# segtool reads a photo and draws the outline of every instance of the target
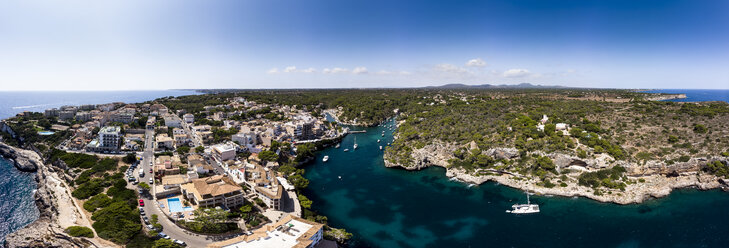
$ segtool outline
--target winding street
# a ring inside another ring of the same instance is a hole
[[[184,241],[188,247],[205,247],[206,245],[217,241],[224,240],[219,237],[195,234],[184,230],[176,225],[166,217],[157,204],[153,193],[154,189],[154,185],[149,185],[152,187],[151,192],[147,192],[140,198],[145,200],[145,204],[144,209],[147,217],[151,219],[151,214],[156,214],[160,217],[158,219],[163,228],[162,232],[170,236],[170,238]],[[149,179],[153,177],[149,171],[153,167],[149,164],[154,162],[154,130],[150,130],[148,129],[145,134],[145,147],[140,164],[139,169],[144,170],[144,177],[139,178],[140,182],[144,182],[149,183]],[[135,170],[135,176],[138,176],[139,170]],[[129,185],[134,188],[137,189],[136,185]]]

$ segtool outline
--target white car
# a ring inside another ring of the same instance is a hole
[[[151,179],[150,177],[149,182],[150,185],[154,183],[154,179],[152,177]]]

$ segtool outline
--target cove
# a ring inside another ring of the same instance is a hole
[[[384,167],[380,146],[392,141],[391,131],[381,126],[369,128],[352,128],[368,130],[366,133],[350,134],[343,139],[340,148],[327,148],[318,153],[315,161],[304,167],[310,183],[303,193],[313,201],[313,210],[328,217],[330,226],[344,228],[355,235],[350,243],[351,247],[724,247],[729,241],[729,193],[718,190],[702,191],[691,189],[676,190],[668,197],[650,200],[642,204],[620,205],[598,202],[584,198],[572,198],[544,196],[533,196],[531,201],[540,204],[541,213],[535,215],[517,216],[505,213],[514,202],[525,202],[525,196],[522,191],[490,182],[477,186],[472,186],[447,179],[444,168],[432,167],[419,171],[409,171]],[[331,158],[325,164],[320,159],[327,154]],[[359,148],[352,151],[355,136]],[[386,131],[385,137],[381,137],[382,130]]]

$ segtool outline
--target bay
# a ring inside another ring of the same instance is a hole
[[[552,196],[533,196],[530,200],[540,205],[541,213],[535,215],[517,216],[505,212],[513,203],[526,201],[524,192],[491,182],[476,186],[449,180],[445,175],[445,168],[431,167],[417,172],[385,167],[379,146],[392,141],[391,131],[379,126],[366,129],[367,133],[350,135],[344,138],[339,149],[328,148],[318,153],[316,161],[304,167],[310,183],[303,193],[314,202],[313,210],[328,217],[330,226],[343,228],[354,234],[351,247],[725,247],[729,240],[729,210],[729,193],[718,190],[702,191],[694,189],[680,189],[663,198],[650,200],[641,204],[621,205],[599,202],[584,198],[571,198]],[[698,96],[701,91],[693,92],[678,91],[688,95],[689,99],[725,100],[725,90],[713,91],[714,97]],[[352,151],[355,136],[360,148]],[[320,159],[327,154],[330,158],[325,164]],[[388,134],[384,138],[380,135],[383,130]],[[350,152],[342,152],[347,147]]]

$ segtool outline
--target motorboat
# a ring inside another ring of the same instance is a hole
[[[381,146],[379,146],[379,149],[382,150],[384,148]]]
[[[340,146],[340,144],[336,144],[335,148],[338,149]]]
[[[329,160],[329,156],[324,156],[322,160],[323,162],[327,162]]]
[[[345,149],[342,151],[347,152],[349,151],[349,149]]]
[[[358,148],[358,144],[356,142],[356,138],[355,136],[354,141],[353,149],[357,149]]]

